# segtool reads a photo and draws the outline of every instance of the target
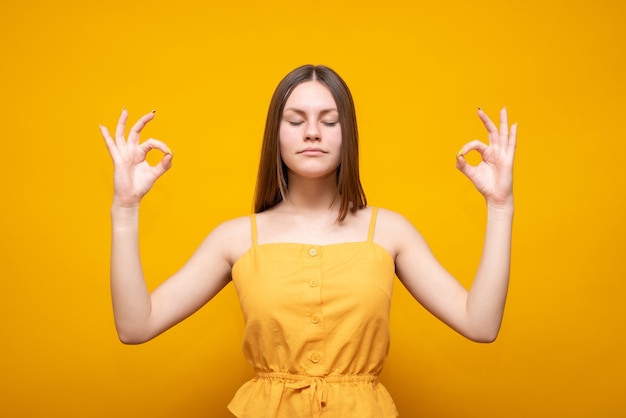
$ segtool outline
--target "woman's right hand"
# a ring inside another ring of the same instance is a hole
[[[127,207],[132,207],[138,205],[142,198],[151,188],[157,179],[171,167],[172,163],[173,153],[163,142],[151,138],[140,144],[139,140],[141,131],[154,117],[155,112],[153,111],[140,118],[130,130],[127,140],[125,136],[125,129],[128,116],[128,112],[124,109],[119,117],[114,140],[105,126],[99,126],[114,165],[114,203]],[[158,164],[151,166],[146,160],[147,154],[154,149],[159,150],[165,154]]]

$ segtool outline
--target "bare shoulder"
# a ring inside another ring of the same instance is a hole
[[[376,234],[380,233],[386,235],[388,234],[393,235],[400,233],[405,233],[409,230],[416,230],[413,225],[406,217],[399,213],[385,208],[379,208],[376,223]]]
[[[399,213],[385,208],[379,208],[376,222],[376,226],[374,240],[386,249],[395,258],[405,248],[408,242],[416,240],[421,240],[421,236],[415,227],[406,217]]]
[[[205,244],[219,248],[223,255],[228,261],[231,266],[250,248],[252,240],[251,237],[251,225],[250,216],[243,216],[235,218],[223,222],[213,229],[213,231],[206,237]]]
[[[220,224],[213,230],[212,234],[214,234],[230,236],[230,238],[235,238],[238,236],[247,234],[248,238],[250,238],[251,224],[250,217],[249,215],[235,218],[225,221]]]

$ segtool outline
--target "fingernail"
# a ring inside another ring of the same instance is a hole
[[[456,156],[459,157],[460,157],[464,154],[464,150],[462,147],[458,152]]]
[[[154,114],[155,112],[156,114],[156,110],[154,109],[150,112]]]
[[[479,106],[478,109],[480,111],[483,109]]]
[[[172,150],[168,147],[166,147],[166,152],[171,155],[173,156],[174,154]]]

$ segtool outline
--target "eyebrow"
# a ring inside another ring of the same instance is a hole
[[[283,110],[283,113],[289,111],[291,111],[297,113],[301,115],[306,115],[306,112],[303,110],[295,108],[287,108]],[[328,109],[323,109],[318,113],[322,115],[333,112],[337,112],[338,114],[338,109],[336,108],[330,108]]]

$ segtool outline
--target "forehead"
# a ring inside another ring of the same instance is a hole
[[[323,84],[314,80],[301,83],[295,87],[285,103],[285,111],[292,109],[305,110],[326,110],[337,109],[336,103],[330,90]]]

